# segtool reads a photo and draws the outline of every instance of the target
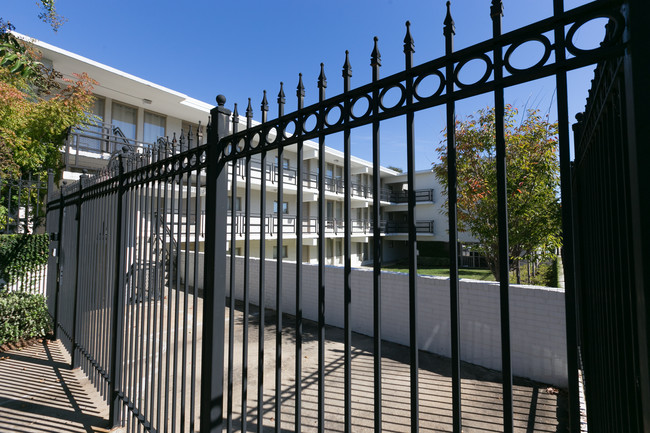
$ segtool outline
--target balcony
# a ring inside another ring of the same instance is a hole
[[[351,219],[351,235],[372,235],[373,221],[369,219]],[[403,234],[408,233],[408,224],[404,222],[380,221],[380,227],[382,234]],[[343,219],[327,218],[325,222],[325,233],[337,236],[345,234],[345,223]],[[302,235],[319,235],[319,217],[303,217],[302,222]],[[278,232],[278,224],[279,216],[275,214],[268,214],[264,216],[265,235],[276,236]],[[282,225],[283,234],[295,235],[297,216],[284,214]],[[434,234],[434,220],[429,220],[416,221],[416,233],[425,234]],[[239,236],[245,235],[245,212],[236,212],[235,217],[235,234]],[[259,213],[250,215],[250,235],[260,235],[260,228],[261,218]],[[228,212],[228,233],[231,233],[231,212]]]
[[[107,123],[99,122],[83,124],[70,129],[63,151],[63,158],[67,171],[71,168],[82,168],[91,171],[98,171],[106,166],[111,157],[126,146],[130,151],[139,153],[152,148],[154,144],[142,142],[125,137],[120,128]]]

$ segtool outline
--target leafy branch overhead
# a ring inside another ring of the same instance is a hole
[[[89,108],[93,100],[92,89],[95,82],[84,73],[76,75],[71,79],[66,78],[51,68],[47,68],[41,61],[40,54],[29,43],[17,38],[11,31],[13,27],[8,23],[0,23],[0,175],[13,177],[28,173],[43,173],[49,168],[58,169],[60,165],[60,149],[64,142],[68,128],[87,120]]]
[[[511,266],[521,259],[544,259],[554,257],[555,252],[561,245],[561,206],[559,198],[559,164],[557,152],[557,124],[540,115],[537,110],[528,110],[521,122],[516,122],[517,110],[510,106],[506,106],[504,116],[507,164],[507,190],[509,237],[509,258]],[[495,116],[493,108],[488,108],[465,120],[456,122],[456,136],[458,184],[458,228],[469,232],[479,241],[472,248],[485,256],[492,271],[498,280],[498,247],[497,194],[495,134]],[[448,163],[446,141],[438,149],[441,155],[441,163],[434,166],[434,170],[445,191],[448,187],[447,170]]]

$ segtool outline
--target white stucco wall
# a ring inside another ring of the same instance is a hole
[[[567,387],[567,364],[564,307],[564,291],[560,289],[532,286],[512,285],[510,289],[510,314],[511,346],[513,374],[562,387]],[[462,279],[460,283],[461,335],[461,360],[497,370],[501,369],[499,284]],[[445,356],[451,356],[449,282],[448,278],[420,276],[418,280],[418,344],[420,349]],[[382,339],[408,346],[409,339],[408,276],[402,273],[382,272]],[[352,296],[351,319],[353,331],[372,336],[373,303],[372,269],[353,269],[351,277]],[[343,328],[343,267],[326,266],[326,283],[325,317],[327,324]],[[318,266],[303,264],[303,314],[306,319],[317,321],[318,293]],[[286,261],[283,265],[283,310],[292,315],[295,311],[295,263]],[[276,260],[266,260],[265,307],[275,309]],[[250,301],[258,306],[259,297],[258,280],[259,259],[250,259]],[[243,258],[238,257],[236,263],[236,299],[243,299]],[[202,286],[203,277],[200,273],[198,286]],[[226,278],[228,282],[230,268],[228,264]],[[199,267],[203,268],[201,253]],[[194,281],[190,275],[190,285]]]

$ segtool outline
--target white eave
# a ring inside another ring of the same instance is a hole
[[[193,123],[200,121],[205,122],[210,110],[214,106],[173,90],[87,58],[25,35],[14,32],[15,36],[35,46],[42,54],[44,58],[52,61],[56,70],[62,73],[65,78],[74,79],[74,74],[85,72],[98,83],[94,88],[94,93],[112,99],[151,111],[169,115]]]

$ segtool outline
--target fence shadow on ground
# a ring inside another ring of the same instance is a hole
[[[20,349],[15,349],[0,353],[0,431],[43,432],[91,432],[103,431],[108,425],[108,406],[99,396],[88,380],[79,369],[70,370],[70,357],[59,341],[44,340],[39,343]]]

